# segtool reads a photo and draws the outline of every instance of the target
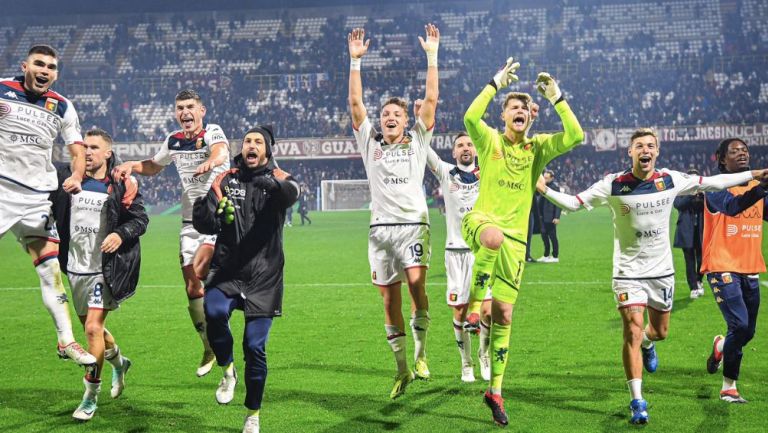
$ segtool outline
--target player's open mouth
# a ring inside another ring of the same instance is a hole
[[[41,76],[37,76],[35,77],[35,81],[38,85],[42,86],[46,86],[44,85],[48,84],[49,80],[47,77]]]
[[[397,123],[394,121],[389,121],[385,123],[385,127],[390,128],[395,128],[397,127]]]
[[[525,117],[523,116],[515,116],[513,120],[513,124],[516,126],[524,126],[525,124]]]
[[[190,128],[192,127],[194,123],[194,119],[191,117],[187,118],[181,118],[182,126],[186,128]]]
[[[246,154],[246,162],[253,163],[258,162],[258,154],[255,152],[251,151]]]
[[[739,164],[744,164],[748,163],[748,158],[746,157],[740,157],[736,159]]]
[[[640,156],[639,159],[640,162],[646,164],[651,162],[652,158],[649,156]]]

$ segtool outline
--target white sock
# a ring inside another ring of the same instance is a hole
[[[187,300],[189,304],[188,309],[193,324],[200,337],[204,347],[204,350],[209,352],[212,350],[208,342],[206,328],[206,323],[204,309],[204,297],[192,299]]]
[[[716,348],[718,352],[722,354],[724,347],[725,338],[721,338],[718,342]]]
[[[88,399],[96,401],[100,392],[101,388],[101,382],[90,382],[84,379],[83,382],[85,386],[85,391],[83,399]]]
[[[479,344],[481,353],[483,353],[487,357],[490,345],[490,324],[487,324],[481,320],[480,323]]]
[[[490,389],[490,393],[492,394],[501,395],[502,393],[500,388],[496,388],[492,387]]]
[[[643,348],[647,349],[649,348],[654,344],[652,340],[649,339],[645,331],[643,331],[643,337],[641,345]]]
[[[632,399],[642,399],[642,379],[629,379],[627,383]]]
[[[220,367],[222,368],[223,375],[229,377],[233,377],[234,375],[234,363],[232,362],[225,366]]]
[[[104,353],[104,359],[111,364],[113,368],[121,368],[123,364],[123,357],[121,354],[119,347],[116,345],[110,349],[106,349]]]
[[[737,387],[736,386],[736,380],[731,379],[724,376],[723,377],[723,382],[722,386],[721,391],[725,391],[733,389],[734,391]]]
[[[426,346],[427,332],[429,327],[430,319],[427,310],[416,310],[413,317],[411,319],[410,324],[414,338],[415,348],[414,359],[419,359],[426,358]]]
[[[75,341],[73,335],[67,295],[61,277],[60,266],[57,257],[48,258],[36,265],[35,269],[39,277],[43,302],[46,308],[53,319],[57,334],[58,341],[60,345],[65,346]]]
[[[463,328],[463,323],[457,322],[454,318],[453,323],[453,327],[456,340],[457,344],[460,354],[462,366],[470,365],[472,364],[471,357],[471,340],[469,335]]]
[[[401,374],[408,372],[406,357],[405,342],[405,336],[404,332],[395,326],[385,324],[385,330],[387,335],[387,339],[395,357],[398,373]]]

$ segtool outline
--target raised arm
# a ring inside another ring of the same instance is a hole
[[[435,25],[430,23],[425,26],[426,34],[426,42],[422,37],[418,37],[427,57],[426,90],[425,95],[420,111],[420,117],[426,128],[430,129],[434,126],[436,108],[439,91],[439,83],[437,62],[439,43],[439,30]]]
[[[538,74],[536,82],[538,92],[551,103],[560,117],[563,125],[563,132],[552,136],[551,145],[546,149],[547,155],[546,159],[549,161],[560,155],[564,154],[583,142],[584,138],[584,133],[578,120],[565,99],[556,80],[549,73],[543,72]]]
[[[482,138],[489,128],[482,118],[486,111],[488,106],[498,91],[506,87],[513,82],[520,80],[515,74],[520,65],[510,56],[504,65],[494,76],[475,99],[467,110],[464,117],[464,124],[467,131],[474,144],[478,147],[482,145]]]
[[[365,33],[364,29],[360,28],[355,28],[348,35],[348,42],[350,58],[349,92],[348,97],[353,126],[357,127],[366,119],[367,112],[363,102],[363,93],[360,68],[361,68],[361,60],[367,51],[370,43],[370,39],[364,41]]]

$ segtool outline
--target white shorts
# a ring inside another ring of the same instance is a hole
[[[68,273],[68,277],[70,284],[74,306],[77,315],[82,316],[86,316],[89,309],[114,310],[118,308],[118,304],[114,301],[109,287],[107,286],[101,273],[85,275]]]
[[[674,289],[675,282],[674,275],[660,278],[636,280],[613,279],[613,289],[618,308],[623,308],[633,306],[645,306],[661,312],[671,311],[673,305]]]
[[[180,233],[180,262],[182,267],[192,265],[194,257],[199,247],[204,244],[215,246],[216,239],[216,235],[203,235],[196,231],[191,223],[184,223]]]
[[[0,180],[0,239],[9,229],[23,246],[37,239],[45,239],[51,242],[59,243],[59,238],[51,211],[51,203],[48,198],[50,193],[38,193],[4,180]]]
[[[430,230],[428,225],[420,224],[409,224],[407,225],[397,225],[375,226],[370,228],[368,246],[368,251],[372,282],[376,285],[389,285],[405,279],[404,269],[414,267],[424,267],[428,268],[431,256]]]
[[[445,250],[445,267],[447,278],[446,301],[449,306],[458,307],[468,304],[469,299],[473,264],[474,264],[474,256],[469,249],[465,250]],[[492,300],[490,287],[488,288],[485,295],[484,300]]]

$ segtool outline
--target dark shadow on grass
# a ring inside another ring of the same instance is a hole
[[[676,312],[678,312],[687,308],[694,300],[690,299],[690,297],[686,297],[684,298],[675,300],[673,305],[672,314]]]
[[[349,395],[309,392],[305,390],[286,390],[274,389],[269,391],[269,398],[282,401],[296,401],[317,406],[344,418],[343,422],[338,422],[325,428],[314,430],[322,433],[369,432],[391,431],[407,427],[410,420],[425,417],[432,417],[438,420],[452,420],[477,423],[478,429],[489,425],[487,418],[475,416],[471,410],[461,414],[450,412],[441,412],[440,408],[453,396],[463,391],[451,387],[437,386],[432,382],[425,383],[417,381],[409,385],[405,394],[396,400],[390,400],[386,394],[382,393],[380,398],[371,398],[365,394]]]
[[[698,399],[701,404],[701,408],[704,415],[703,419],[696,429],[696,431],[727,431],[730,423],[729,415],[730,415],[728,408],[729,404],[719,400],[719,393],[716,387],[705,385],[699,387],[696,393]]]
[[[106,393],[102,390],[97,413],[93,420],[86,424],[89,431],[98,431],[102,428],[119,429],[130,426],[129,430],[120,430],[132,433],[140,433],[156,431],[201,432],[220,431],[236,433],[243,428],[239,425],[233,425],[231,429],[207,423],[205,416],[198,417],[189,415],[188,411],[180,412],[186,404],[175,401],[165,400],[156,400],[150,401],[133,398],[110,399],[108,387]],[[15,432],[56,432],[66,430],[83,431],[82,424],[71,417],[72,413],[79,403],[79,398],[51,401],[50,396],[60,390],[42,389],[6,389],[0,389],[4,408],[36,414],[33,418],[7,425],[3,425],[4,431]],[[108,421],[108,425],[101,424]]]

